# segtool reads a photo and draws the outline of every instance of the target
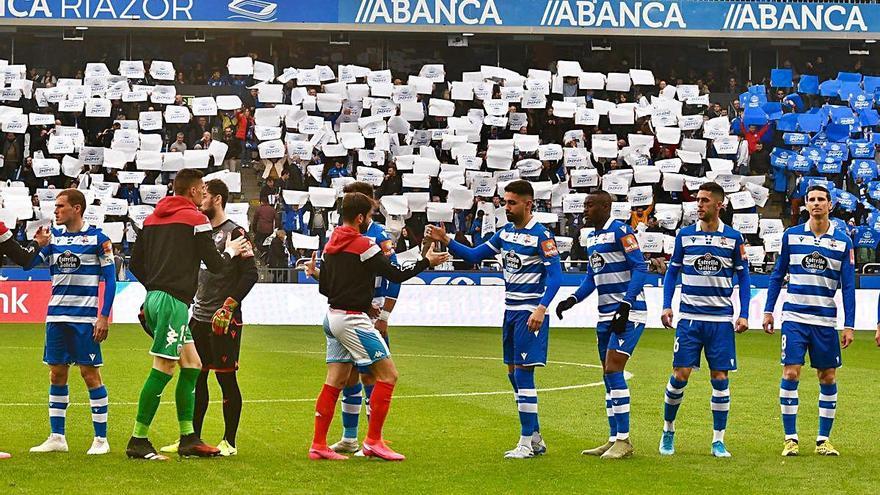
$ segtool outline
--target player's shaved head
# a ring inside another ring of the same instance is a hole
[[[716,200],[723,201],[725,197],[725,193],[722,187],[718,184],[714,182],[706,182],[699,187],[698,191],[705,191],[711,193]]]
[[[594,203],[598,205],[603,205],[608,204],[609,208],[613,200],[609,192],[603,190],[599,190],[594,192],[589,195],[588,199]]]
[[[365,195],[370,198],[375,198],[375,192],[374,188],[371,184],[361,181],[355,181],[357,182],[350,183],[343,187],[343,193],[360,193]]]
[[[203,179],[203,173],[196,169],[183,169],[178,172],[173,182],[173,186],[174,194],[180,196],[187,196],[191,188],[196,187]]]
[[[607,191],[599,190],[589,195],[586,200],[584,206],[584,216],[587,223],[597,229],[602,228],[610,217],[612,200],[611,196]]]

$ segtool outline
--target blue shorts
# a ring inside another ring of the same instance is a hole
[[[535,366],[545,366],[547,360],[549,325],[549,317],[546,317],[538,331],[534,332],[528,329],[527,322],[533,312],[526,310],[505,310],[502,332],[503,346],[503,355],[504,363],[510,365]]]
[[[94,325],[90,323],[47,323],[43,362],[49,365],[65,365],[74,364],[98,367],[103,365],[100,344],[93,340]]]
[[[736,362],[735,339],[733,324],[729,322],[699,321],[688,319],[681,319],[678,324],[675,333],[673,367],[680,368],[699,368],[701,361],[701,351],[705,350],[706,360],[711,370],[722,371],[728,371],[737,369]]]
[[[608,351],[611,350],[623,353],[631,357],[640,338],[645,328],[645,323],[639,323],[627,322],[626,330],[621,334],[614,333],[610,328],[611,320],[607,321],[600,321],[596,328],[597,333],[598,349],[600,360],[604,363]]]
[[[837,368],[842,365],[840,344],[837,331],[832,327],[812,325],[796,322],[787,322],[782,323],[781,336],[781,364],[786,365],[805,365],[805,354],[809,352],[811,367],[817,369],[828,369]]]

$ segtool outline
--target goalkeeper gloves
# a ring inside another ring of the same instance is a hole
[[[613,317],[610,324],[610,329],[617,334],[625,333],[627,324],[629,320],[629,315],[631,307],[630,303],[623,301],[619,304],[618,308]]]
[[[238,307],[239,303],[230,297],[227,297],[223,304],[224,305],[215,312],[212,318],[212,329],[215,335],[222,335],[226,333],[234,312]]]
[[[556,308],[556,314],[559,319],[563,319],[563,312],[568,310],[578,303],[577,299],[573,296],[569,296],[569,297],[559,303]]]

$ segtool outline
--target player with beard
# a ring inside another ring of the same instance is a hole
[[[342,460],[348,457],[329,449],[326,438],[340,393],[357,366],[369,366],[376,383],[371,398],[372,408],[367,436],[363,444],[363,455],[389,460],[400,461],[406,458],[389,448],[383,440],[382,429],[389,410],[393,391],[398,378],[398,373],[386,343],[368,316],[371,309],[376,275],[400,283],[418,274],[430,265],[435,266],[446,261],[449,255],[430,251],[413,266],[405,269],[395,267],[372,240],[364,236],[373,215],[374,200],[360,193],[347,193],[343,198],[341,210],[342,225],[334,229],[331,239],[325,247],[323,267],[320,271],[315,268],[315,254],[306,268],[308,274],[319,280],[319,291],[328,298],[329,310],[323,324],[327,344],[326,351],[327,372],[325,382],[316,403],[314,438],[308,455],[311,460]]]
[[[713,181],[700,186],[697,195],[697,209],[700,221],[680,229],[664,281],[664,307],[661,319],[664,326],[675,329],[673,364],[673,372],[666,386],[664,410],[664,424],[659,451],[661,455],[674,455],[675,419],[684,395],[684,391],[693,369],[699,367],[703,349],[710,369],[710,380],[712,388],[711,407],[713,418],[713,440],[711,450],[713,457],[731,457],[724,444],[724,438],[730,406],[729,371],[737,369],[734,334],[748,330],[748,312],[751,292],[748,263],[741,233],[720,221],[719,215],[725,196],[723,188]],[[672,300],[680,272],[681,279],[680,321],[673,328]],[[740,308],[735,328],[733,322],[734,309],[731,298],[734,286],[734,278],[738,279]]]
[[[237,257],[219,273],[213,273],[204,268],[200,269],[197,289],[190,324],[196,348],[202,363],[202,368],[196,382],[193,427],[195,434],[200,437],[209,402],[208,379],[213,370],[223,395],[222,405],[225,428],[223,439],[217,446],[221,456],[237,455],[236,436],[242,409],[242,398],[237,378],[243,326],[241,304],[259,278],[253,257]],[[226,217],[225,210],[229,195],[228,187],[219,178],[206,182],[206,193],[199,208],[208,218],[212,226],[211,236],[219,250],[223,249],[226,239],[246,238],[246,230]],[[159,450],[164,453],[178,453],[179,441]]]
[[[341,409],[343,436],[341,440],[330,447],[337,453],[358,453],[359,448],[358,437],[358,425],[362,404],[366,406],[367,422],[370,415],[370,404],[369,400],[376,382],[367,366],[359,366],[354,369],[342,392]],[[400,284],[381,277],[376,277],[373,305],[378,314],[370,317],[374,320],[374,326],[390,348],[388,332],[388,320],[396,304],[400,289]],[[383,225],[370,219],[365,235],[381,248],[384,255],[388,257],[392,264],[398,265],[393,242],[388,235]],[[359,192],[375,200],[374,187],[365,182],[358,181],[345,186],[344,193]]]

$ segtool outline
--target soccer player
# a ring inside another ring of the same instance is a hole
[[[544,314],[561,286],[562,273],[559,254],[552,233],[532,216],[534,192],[531,183],[519,179],[506,185],[504,195],[505,209],[510,222],[498,231],[487,241],[474,248],[469,248],[448,237],[444,226],[428,226],[427,236],[447,246],[452,254],[474,264],[498,254],[502,255],[506,290],[504,322],[502,331],[504,360],[517,402],[521,426],[520,440],[515,448],[505,453],[505,458],[523,459],[546,453],[546,445],[540,433],[538,417],[538,401],[534,375],[536,367],[542,367],[546,365],[549,328],[549,318]]]
[[[342,440],[330,446],[333,451],[341,453],[355,453],[359,451],[358,434],[358,425],[362,404],[366,406],[367,418],[369,422],[370,408],[369,398],[375,385],[375,380],[367,366],[357,366],[342,391],[341,410],[343,429]],[[388,329],[388,320],[395,306],[400,290],[400,284],[381,277],[376,277],[373,304],[374,308],[379,308],[378,317],[374,318],[374,326],[389,346]],[[394,265],[398,265],[393,242],[388,236],[383,225],[370,219],[369,225],[364,235],[374,241]],[[374,200],[374,189],[372,185],[360,181],[345,185],[344,193],[359,192]]]
[[[210,371],[214,371],[223,396],[222,406],[225,428],[223,439],[217,446],[221,456],[237,455],[236,436],[242,409],[242,398],[236,374],[239,367],[239,359],[243,326],[241,304],[259,278],[253,257],[238,257],[220,273],[213,273],[203,268],[199,270],[198,287],[189,325],[202,366],[195,388],[195,405],[193,421],[194,434],[200,437],[209,402],[208,378]],[[211,236],[218,250],[223,249],[226,239],[246,238],[246,230],[227,218],[225,210],[229,195],[228,187],[219,178],[206,182],[206,191],[200,209],[210,220],[212,229]],[[179,441],[159,450],[163,453],[178,453]]]
[[[126,451],[129,458],[156,460],[168,460],[165,456],[157,454],[148,438],[149,428],[161,401],[162,392],[172,377],[176,366],[181,368],[175,394],[180,434],[178,453],[182,456],[216,456],[220,450],[206,445],[195,432],[193,422],[195,385],[202,366],[188,324],[189,316],[188,309],[197,290],[200,262],[204,262],[210,272],[219,273],[231,265],[236,255],[253,256],[246,238],[226,239],[224,253],[217,252],[210,222],[197,208],[202,202],[206,190],[200,171],[185,168],[176,174],[173,186],[175,195],[161,199],[154,211],[146,220],[133,248],[130,270],[148,291],[143,308],[146,326],[153,334],[153,344],[149,353],[153,356],[153,366],[140,394],[136,423]]]
[[[585,205],[585,220],[596,229],[587,238],[587,274],[575,293],[559,303],[556,310],[557,316],[562,320],[563,313],[590,295],[595,289],[598,293],[599,322],[597,326],[598,352],[603,367],[606,392],[605,401],[610,430],[608,441],[600,447],[582,451],[584,455],[600,456],[606,459],[618,459],[632,456],[633,447],[629,439],[630,425],[630,394],[624,374],[625,367],[643,333],[647,314],[643,288],[647,268],[634,233],[628,224],[611,218],[611,195],[604,191],[598,191],[588,196]]]
[[[103,364],[100,343],[107,338],[109,326],[108,321],[115,295],[116,277],[112,243],[100,228],[86,224],[83,218],[87,201],[82,192],[73,188],[60,191],[55,200],[55,225],[52,240],[25,269],[30,269],[40,260],[49,264],[52,281],[52,296],[48,305],[44,362],[50,367],[49,418],[51,433],[45,442],[29,450],[35,453],[68,451],[65,430],[66,409],[69,403],[68,375],[71,363],[77,365],[88,389],[94,430],[93,442],[86,454],[99,455],[110,452],[107,434],[108,394],[99,369]],[[103,279],[105,286],[99,314],[99,283]]]
[[[709,182],[700,186],[696,197],[699,222],[680,229],[664,281],[662,324],[668,328],[675,328],[673,371],[665,391],[664,424],[659,450],[661,455],[674,455],[674,422],[684,394],[684,389],[693,370],[700,365],[700,354],[703,349],[710,369],[710,380],[712,388],[711,407],[714,425],[711,453],[716,457],[731,457],[724,444],[724,439],[730,404],[728,371],[737,369],[734,333],[742,333],[748,329],[748,313],[750,298],[750,285],[749,272],[742,235],[736,230],[720,221],[719,214],[724,202],[724,190],[717,183]],[[682,274],[680,317],[677,327],[673,327],[672,301],[679,273]],[[738,280],[740,309],[735,328],[732,322],[734,313],[732,302],[734,274]]]
[[[841,346],[847,348],[854,339],[855,305],[855,277],[853,244],[846,231],[836,228],[829,218],[831,195],[825,187],[814,185],[807,189],[806,204],[810,217],[807,222],[787,229],[783,234],[781,251],[770,279],[763,321],[764,330],[769,334],[774,334],[774,320],[773,313],[785,276],[789,276],[787,293],[782,310],[781,361],[784,366],[779,394],[785,436],[782,456],[795,456],[799,454],[798,437],[796,423],[799,403],[798,388],[801,369],[805,362],[805,354],[809,352],[811,366],[816,369],[819,381],[819,423],[815,451],[818,455],[835,456],[841,455],[829,442],[837,405],[836,369],[841,366]],[[839,342],[836,330],[838,310],[834,298],[839,286],[842,290],[844,328]]]
[[[394,387],[398,378],[398,373],[386,343],[367,315],[371,307],[376,276],[380,275],[395,282],[400,283],[418,274],[430,265],[435,266],[446,261],[449,255],[430,251],[412,267],[405,269],[396,268],[374,242],[363,235],[372,217],[375,201],[360,193],[347,193],[343,198],[341,212],[343,225],[334,229],[331,239],[325,247],[323,268],[319,271],[314,268],[315,254],[306,272],[318,279],[320,292],[328,298],[329,310],[324,321],[324,330],[327,342],[327,377],[316,404],[314,439],[308,454],[310,459],[344,460],[348,458],[327,447],[326,438],[341,390],[351,375],[355,366],[369,366],[376,383],[371,396],[371,412],[368,432],[363,445],[363,455],[394,461],[405,460],[404,456],[390,449],[383,441],[382,429],[389,410]]]
[[[7,256],[15,263],[21,266],[26,266],[30,265],[34,258],[39,255],[40,248],[46,246],[50,242],[51,236],[49,230],[42,227],[38,228],[33,240],[24,248],[14,240],[12,232],[7,228],[3,222],[0,222],[0,268],[3,264],[3,257]],[[0,452],[0,459],[6,459],[11,457],[10,453]]]

